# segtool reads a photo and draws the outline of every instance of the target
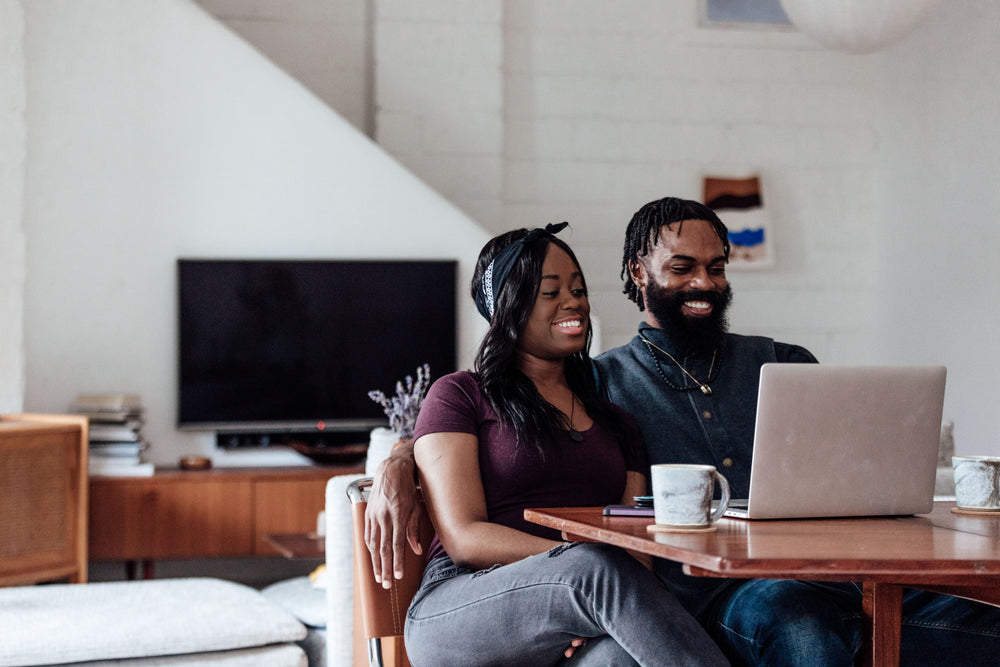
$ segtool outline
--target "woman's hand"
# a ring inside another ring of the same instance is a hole
[[[371,556],[375,580],[385,588],[390,588],[393,577],[400,580],[403,576],[403,557],[407,542],[416,555],[422,553],[418,532],[419,520],[418,494],[416,488],[412,439],[402,439],[394,445],[389,456],[379,464],[374,477],[365,514],[365,540]]]
[[[586,643],[586,638],[575,638],[571,643],[569,648],[564,651],[564,655],[567,659],[571,658],[574,654],[576,649],[582,646]]]

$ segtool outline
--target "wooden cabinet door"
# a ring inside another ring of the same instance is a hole
[[[277,551],[263,540],[266,534],[312,533],[316,530],[318,513],[324,509],[326,481],[335,475],[362,472],[363,464],[326,468],[235,468],[196,472],[161,470],[149,478],[91,478],[90,483],[90,554],[94,560],[153,560],[161,558],[195,558],[276,555]]]
[[[95,479],[90,480],[90,522],[89,549],[90,557],[95,560],[132,559],[147,558],[143,548],[150,543],[146,525],[152,520],[150,513],[154,503],[153,486],[148,483],[121,483],[117,480]]]
[[[153,499],[157,521],[150,526],[153,558],[184,557],[242,556],[252,554],[252,534],[251,481],[246,479],[226,479],[209,482],[179,482],[161,486]]]
[[[93,481],[91,488],[91,525],[90,546],[92,558],[132,560],[145,559],[251,555],[252,551],[252,481],[246,478],[206,478],[186,480],[177,478],[132,480]]]

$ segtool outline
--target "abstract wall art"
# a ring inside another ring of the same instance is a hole
[[[711,176],[704,177],[703,202],[717,213],[728,228],[731,247],[729,269],[755,269],[768,268],[774,266],[773,243],[770,221],[764,206],[760,176],[755,175],[742,178]]]

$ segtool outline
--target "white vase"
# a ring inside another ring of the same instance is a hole
[[[400,438],[399,434],[386,427],[377,427],[371,431],[369,447],[367,453],[367,457],[365,469],[365,473],[370,476],[374,475],[378,466],[390,453],[393,446]]]

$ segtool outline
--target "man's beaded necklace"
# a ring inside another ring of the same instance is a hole
[[[706,396],[712,395],[712,391],[709,385],[715,379],[713,372],[717,355],[717,350],[713,350],[712,358],[707,378],[705,382],[699,381],[683,366],[671,355],[667,352],[644,337],[639,338],[645,343],[654,361],[658,373],[668,386],[678,391],[691,391],[697,388]],[[654,348],[666,356],[686,375],[697,385],[695,386],[679,386],[672,382],[666,375],[661,366],[659,358],[653,351]]]

